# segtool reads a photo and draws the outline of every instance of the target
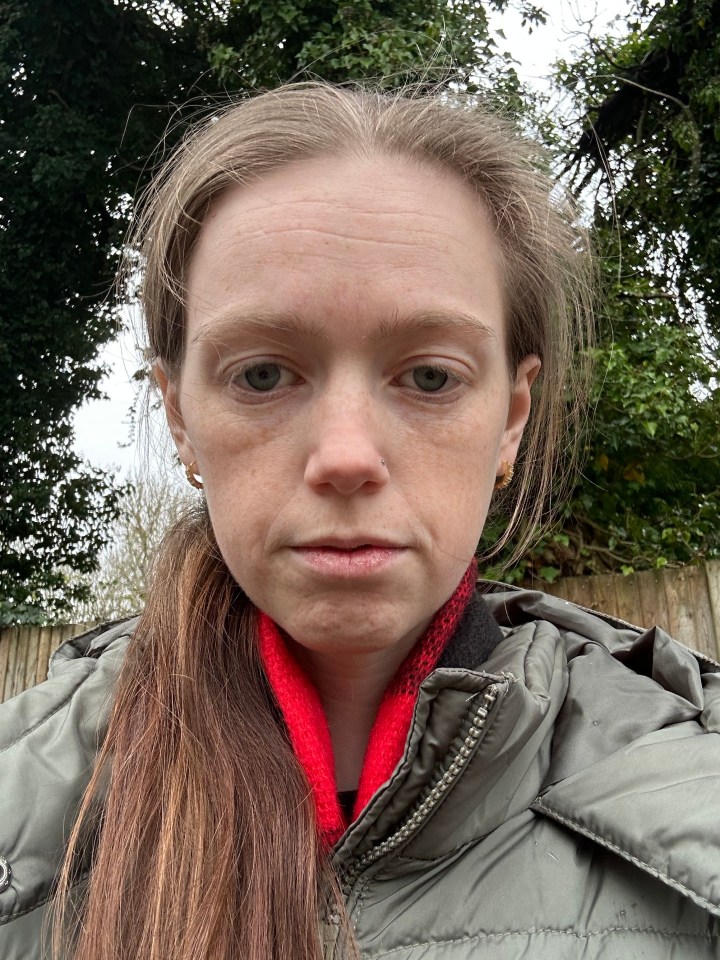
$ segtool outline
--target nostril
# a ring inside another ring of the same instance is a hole
[[[6,890],[9,887],[12,875],[12,871],[9,863],[6,858],[0,855],[0,894]]]

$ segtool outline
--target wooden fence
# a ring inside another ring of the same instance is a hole
[[[545,591],[592,609],[606,612],[637,626],[648,627],[658,624],[679,641],[715,659],[720,660],[720,561],[710,561],[697,566],[642,572],[630,576],[612,575],[560,579],[552,585],[543,585]]]
[[[40,627],[11,627],[0,630],[0,703],[46,679],[49,659],[52,654],[62,642],[88,629],[93,624],[77,624]]]
[[[662,625],[669,633],[687,645],[720,660],[720,561],[712,561],[701,565],[672,570],[644,572],[626,577],[619,575],[561,579],[551,586],[544,585],[545,591],[588,607],[609,613],[638,626]],[[89,628],[93,624],[81,624],[31,628],[6,628],[0,632],[0,703],[45,679],[50,655],[65,640]]]

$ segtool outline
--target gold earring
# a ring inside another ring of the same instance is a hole
[[[203,484],[197,472],[197,463],[194,459],[191,463],[185,466],[186,477],[191,486],[197,489],[203,490]]]
[[[501,475],[497,477],[494,486],[494,490],[499,491],[504,489],[509,486],[513,478],[514,472],[514,465],[508,461],[502,460],[503,467],[503,471]]]

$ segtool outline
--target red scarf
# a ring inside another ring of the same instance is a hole
[[[319,829],[329,847],[340,838],[348,825],[337,796],[332,743],[326,718],[317,691],[292,654],[279,628],[266,614],[258,612],[260,652],[266,674],[284,719],[292,745],[313,790]],[[354,820],[379,787],[389,779],[402,756],[420,684],[435,667],[443,651],[456,629],[474,590],[478,565],[473,561],[452,596],[435,615],[429,627],[404,660],[384,694],[368,741],[353,814]]]

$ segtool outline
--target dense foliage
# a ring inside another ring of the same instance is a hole
[[[557,529],[510,576],[517,580],[654,568],[720,556],[720,74],[720,0],[637,0],[631,15],[611,37],[588,36],[579,54],[559,64],[558,82],[572,96],[571,118],[549,133],[565,154],[565,174],[582,194],[591,214],[602,284],[598,316],[597,378],[586,438],[586,467]]]
[[[576,184],[595,182],[601,226],[608,225],[611,210],[625,244],[644,256],[654,275],[677,297],[678,317],[692,322],[703,316],[716,338],[720,335],[720,2],[716,0],[636,0],[622,35],[589,40],[578,58],[559,64],[559,80],[572,95],[582,122],[568,160]]]
[[[125,495],[109,475],[81,462],[73,450],[72,411],[100,390],[97,349],[113,335],[120,319],[109,292],[130,209],[129,197],[138,193],[151,171],[156,142],[170,147],[188,119],[224,97],[311,75],[336,80],[382,76],[387,84],[442,81],[485,93],[530,114],[533,108],[488,27],[487,11],[505,9],[512,0],[390,0],[184,0],[10,0],[0,5],[0,275],[0,478],[4,508],[0,514],[0,622],[58,615],[78,602]],[[572,100],[572,117],[559,111],[560,127],[544,122],[542,130],[565,154],[565,174],[585,196],[595,228],[603,283],[593,418],[585,435],[586,469],[558,528],[511,574],[515,579],[652,567],[720,555],[720,396],[717,379],[720,318],[720,0],[636,0],[626,20],[610,37],[589,34],[581,51],[559,65],[558,82]],[[516,0],[515,6],[532,25],[543,17],[531,0]]]
[[[4,504],[0,517],[0,616],[5,620],[62,611],[68,599],[62,568],[90,571],[117,509],[118,490],[108,475],[81,462],[73,449],[72,412],[82,401],[98,395],[101,373],[93,362],[99,345],[114,335],[116,321],[106,302],[113,274],[112,252],[123,233],[123,195],[137,184],[141,158],[149,153],[166,118],[158,110],[141,105],[188,94],[189,84],[176,81],[178,69],[194,77],[203,67],[203,58],[193,53],[186,65],[176,43],[146,11],[93,0],[52,2],[16,0],[2,4],[0,27],[0,66],[3,82],[0,106],[0,442],[0,484]]]
[[[0,514],[0,622],[60,614],[80,588],[72,572],[91,571],[118,507],[120,491],[108,474],[80,462],[73,448],[72,412],[85,400],[98,396],[102,374],[95,361],[99,347],[114,335],[119,319],[108,296],[129,212],[129,198],[142,188],[152,164],[148,159],[161,138],[170,147],[185,119],[232,91],[247,91],[309,74],[338,80],[381,75],[390,83],[441,78],[463,84],[472,68],[481,68],[487,88],[512,94],[517,86],[512,68],[495,54],[482,5],[462,0],[360,0],[341,4],[330,0],[185,0],[8,0],[0,6],[0,356],[0,481],[4,508]],[[521,7],[530,20],[539,15],[530,2]],[[502,8],[508,0],[493,0],[492,6]]]

